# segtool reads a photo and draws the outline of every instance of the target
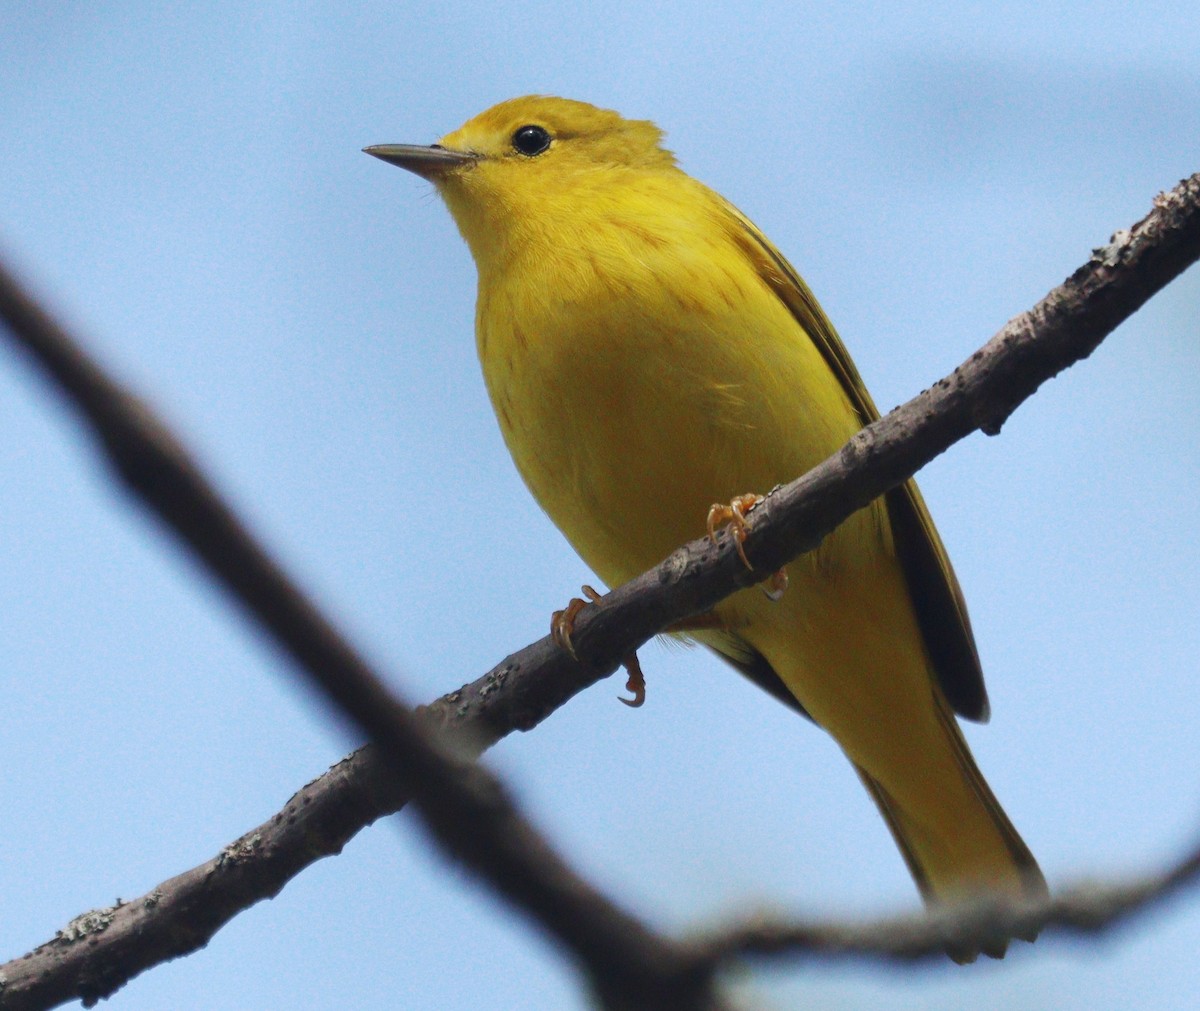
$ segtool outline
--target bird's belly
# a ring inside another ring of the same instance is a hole
[[[771,297],[747,323],[744,304],[735,319],[709,312],[686,318],[680,326],[663,326],[660,306],[618,305],[580,325],[556,327],[552,319],[524,328],[512,322],[519,314],[491,313],[491,325],[480,333],[479,349],[492,401],[509,450],[535,498],[587,563],[611,587],[656,564],[680,544],[703,534],[709,506],[746,492],[763,492],[794,478],[836,450],[861,424],[834,375],[784,306]],[[876,551],[883,537],[882,506],[858,513],[822,548],[824,564],[835,568]]]

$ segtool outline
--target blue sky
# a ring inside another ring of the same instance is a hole
[[[1200,168],[1200,23],[1180,4],[757,5],[752,12],[695,5],[356,5],[6,5],[0,14],[0,248],[113,369],[149,396],[179,428],[258,531],[414,702],[457,687],[546,630],[549,614],[591,577],[520,485],[491,418],[472,344],[474,266],[431,186],[358,153],[368,143],[431,141],[494,101],[529,92],[569,95],[659,122],[683,165],[752,216],[809,279],[885,410],[929,385],[1148,208],[1154,194]],[[1054,884],[1152,867],[1179,851],[1200,826],[1197,541],[1200,276],[1193,270],[1014,416],[997,440],[974,435],[923,471],[920,480],[967,593],[993,700],[992,724],[966,730],[983,770]],[[0,961],[22,954],[83,910],[135,895],[211,856],[358,743],[164,533],[111,486],[79,427],[22,359],[0,344],[0,740],[3,744]],[[832,742],[702,653],[654,645],[643,650],[650,701],[636,713],[618,704],[619,682],[603,683],[489,756],[551,836],[597,881],[664,930],[709,925],[738,910],[870,916],[915,908],[915,893],[879,819]],[[582,1008],[572,970],[537,932],[432,851],[409,816],[374,827],[221,932],[203,952],[147,973],[114,998],[119,1008]],[[770,970],[741,982],[747,1001],[775,1008],[1178,1007],[1196,1000],[1200,899],[1180,901],[1094,946],[1050,938],[975,968]]]

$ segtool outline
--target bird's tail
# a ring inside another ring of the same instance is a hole
[[[1006,815],[979,770],[954,717],[939,691],[935,689],[936,707],[942,728],[962,776],[962,790],[941,799],[953,812],[953,818],[947,819],[945,810],[924,818],[921,811],[905,810],[878,780],[856,764],[856,769],[883,816],[927,905],[960,901],[976,896],[1006,896],[1014,898],[1038,898],[1047,895],[1047,886],[1037,862]],[[979,952],[957,949],[948,952],[958,962],[972,962]],[[1006,945],[1001,943],[983,947],[983,953],[994,958],[1004,957]],[[1033,942],[1036,933],[1022,938]],[[946,824],[954,825],[947,833]]]

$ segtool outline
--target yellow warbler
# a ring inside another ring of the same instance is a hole
[[[432,146],[382,145],[366,151],[435,182],[473,254],[478,269],[477,346],[492,403],[512,458],[532,493],[589,566],[611,587],[653,566],[678,545],[702,534],[709,504],[792,480],[831,454],[878,412],[834,329],[805,283],[763,234],[730,203],[678,169],[657,128],[581,102],[526,96],[490,108]],[[788,697],[838,742],[874,798],[926,900],[958,899],[983,890],[1013,896],[1039,894],[1046,888],[1037,864],[984,781],[952,714],[986,720],[987,700],[961,590],[916,485],[911,481],[849,518],[814,551],[790,565],[790,589],[775,603],[754,589],[740,592],[716,609],[717,626],[693,634],[762,686]]]

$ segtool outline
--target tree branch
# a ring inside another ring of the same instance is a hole
[[[17,345],[29,353],[82,413],[125,486],[176,533],[254,619],[266,628],[318,690],[376,743],[391,778],[414,800],[425,823],[446,852],[467,865],[534,920],[582,963],[599,995],[612,1007],[718,1008],[707,970],[580,877],[521,813],[497,777],[481,767],[464,762],[435,741],[409,709],[388,691],[380,677],[255,539],[166,426],[147,405],[108,376],[67,332],[25,293],[8,273],[0,268],[0,311]],[[90,972],[88,998],[105,996],[124,980],[107,978],[102,965]],[[72,923],[68,935],[91,934],[110,926],[115,912]],[[0,990],[0,1007],[26,1006],[12,983]]]
[[[831,962],[835,959],[899,963],[944,959],[947,946],[977,950],[1021,936],[1030,936],[1045,931],[1068,934],[1091,935],[1103,932],[1195,884],[1200,874],[1200,844],[1164,872],[1149,874],[1123,882],[1085,883],[1040,900],[1023,902],[977,901],[931,910],[921,914],[859,923],[783,921],[765,917],[755,918],[696,939],[694,943],[716,966],[749,957]]]
[[[337,670],[330,692],[386,750],[381,757],[361,751],[305,789],[330,792],[315,812],[330,818],[329,852],[335,852],[359,828],[401,803],[409,789],[445,847],[485,872],[496,888],[529,910],[589,966],[598,987],[626,987],[612,1001],[644,999],[665,982],[703,1007],[709,963],[733,955],[793,946],[815,928],[794,927],[682,948],[657,937],[598,896],[556,861],[482,770],[456,771],[424,742],[408,713],[389,699],[361,660],[264,555],[150,413],[98,370],[8,279],[0,275],[0,315],[90,419],[123,478],[174,526],[315,678]],[[703,611],[813,547],[846,516],[894,486],[975,428],[993,435],[1016,407],[1050,377],[1089,354],[1107,334],[1200,256],[1200,174],[1158,197],[1146,218],[1122,232],[1030,311],[1014,319],[947,378],[855,436],[841,451],[755,508],[746,547],[759,568],[747,574],[726,536],[717,547],[701,539],[679,549],[660,565],[583,610],[575,626],[574,643],[587,665],[574,662],[545,639],[513,655],[487,675],[431,707],[426,717],[473,753],[514,729],[530,729],[576,693],[616,669],[621,659],[670,624]],[[88,984],[64,971],[54,1002],[29,1002],[35,979],[22,964],[55,945],[68,949],[80,926],[5,967],[0,1008],[48,1007],[66,998],[105,996],[143,968],[192,948],[162,944],[119,979],[102,971],[122,943],[134,950],[145,926],[163,903],[157,892],[99,916],[87,942],[98,960],[72,960],[74,974],[91,965]],[[238,910],[236,904],[223,906],[193,876],[220,879],[224,864],[263,874],[263,882],[236,898],[246,905],[272,894],[312,859],[252,842],[260,828],[211,863],[163,884],[189,893],[178,905],[192,912],[211,900],[221,916],[199,916],[215,930]],[[970,944],[978,930],[1008,933],[1022,915],[1066,924],[1068,895],[1039,909],[995,907],[961,921],[924,917],[896,922],[921,930],[930,952],[951,938]],[[888,945],[865,928],[829,928],[861,932],[845,949],[883,951]],[[303,791],[268,826],[292,818]],[[1142,888],[1129,908],[1166,893]],[[208,938],[201,927],[186,943],[198,947]],[[373,764],[386,760],[393,781]],[[497,846],[498,859],[479,849]],[[192,925],[174,932],[187,939]]]

